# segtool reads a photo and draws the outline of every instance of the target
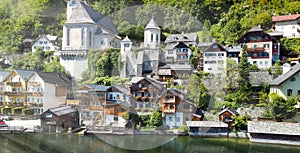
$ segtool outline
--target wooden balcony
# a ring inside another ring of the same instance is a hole
[[[186,59],[176,59],[176,62],[184,62],[188,61],[187,57]]]
[[[39,97],[43,96],[43,92],[26,92],[26,95],[29,96],[35,96]]]
[[[101,106],[90,106],[90,108],[89,106],[90,110],[103,110],[103,107]]]
[[[14,91],[6,91],[5,94],[9,96],[22,96],[26,94],[24,92]]]
[[[6,82],[6,85],[13,86],[21,86],[21,82]]]
[[[175,103],[175,99],[173,98],[174,99],[169,98],[171,99],[164,99],[163,103]]]
[[[166,113],[175,113],[175,108],[173,109],[164,109],[163,112]]]
[[[247,48],[247,51],[264,51],[264,47],[257,47],[255,48]]]
[[[39,82],[34,81],[30,81],[26,84],[28,84],[28,86],[40,86],[42,84]]]
[[[177,55],[187,55],[189,53],[187,52],[176,52]]]

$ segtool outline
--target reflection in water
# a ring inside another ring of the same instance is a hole
[[[95,135],[89,135],[85,136],[62,134],[30,134],[0,134],[0,153],[33,153],[37,152],[52,153],[101,153],[116,153],[125,153],[146,152],[139,150],[125,150],[106,143]],[[280,153],[284,152],[289,153],[296,152],[300,152],[300,146],[289,146],[275,145],[257,144],[251,143],[246,139],[208,138],[175,137],[174,140],[162,146],[146,150],[147,153],[156,153],[191,152],[216,153],[214,152],[223,153],[238,153],[242,152],[254,153],[258,152],[265,153]],[[114,143],[120,141],[120,143],[124,145],[124,140],[129,140],[121,136],[112,136],[106,135],[104,138]],[[134,145],[134,141],[144,141],[148,143],[152,143],[158,139],[153,136],[153,140],[151,140],[151,135],[145,138],[142,136],[137,137],[137,139],[127,144]]]

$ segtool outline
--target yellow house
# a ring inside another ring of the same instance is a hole
[[[35,71],[23,70],[13,70],[3,81],[3,82],[5,85],[4,103],[4,108],[2,108],[1,113],[6,114],[22,114],[24,109],[26,105],[26,92],[27,86],[26,86],[29,76]]]

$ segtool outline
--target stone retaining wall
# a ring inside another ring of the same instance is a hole
[[[290,135],[296,135],[300,136],[300,123],[296,123],[278,122],[270,122],[252,121],[248,121],[248,132],[251,133],[258,133],[273,134]]]

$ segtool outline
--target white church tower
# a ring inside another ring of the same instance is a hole
[[[144,47],[147,48],[153,49],[158,48],[158,47],[160,44],[161,34],[161,30],[157,24],[155,22],[153,18],[153,16],[145,28],[144,33]]]

